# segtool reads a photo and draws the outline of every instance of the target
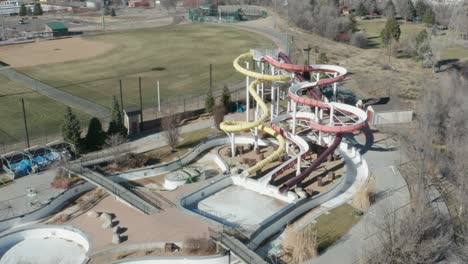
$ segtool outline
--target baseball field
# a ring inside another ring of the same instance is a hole
[[[138,76],[142,81],[143,107],[153,107],[156,101],[156,83],[159,79],[161,98],[163,102],[171,99],[207,93],[209,85],[209,65],[213,64],[213,88],[220,89],[224,84],[231,85],[240,83],[244,78],[235,72],[232,63],[234,58],[252,48],[272,48],[273,44],[267,37],[232,27],[204,24],[187,24],[106,34],[26,44],[0,47],[0,61],[7,63],[18,71],[59,89],[109,108],[113,95],[119,96],[119,79],[123,84],[124,106],[137,105],[139,101],[138,84]],[[29,110],[38,116],[35,126],[46,127],[48,133],[58,133],[64,105],[37,94],[30,94],[38,104],[31,103]],[[29,88],[10,82],[0,81],[0,94],[7,96],[0,97],[0,106],[9,110],[0,112],[0,118],[4,120],[17,119],[21,114],[20,108],[16,109],[7,105],[15,104],[17,95],[8,95],[10,92],[14,94],[24,91],[30,92]],[[22,123],[13,122],[7,127],[1,127],[8,134],[22,130]],[[90,118],[79,112],[80,117],[85,120]],[[38,135],[45,132],[37,132]]]

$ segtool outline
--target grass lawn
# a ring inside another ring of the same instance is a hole
[[[217,133],[211,128],[207,128],[185,133],[181,135],[182,141],[178,144],[177,148],[177,152],[171,152],[171,147],[167,146],[150,151],[145,153],[145,154],[150,160],[153,159],[154,163],[165,162],[171,161],[178,157],[180,157],[187,153],[189,150],[197,145],[202,141],[207,139],[210,135],[214,135]],[[163,137],[162,140],[166,140]]]
[[[378,48],[382,47],[380,36],[381,32],[385,26],[386,20],[382,19],[376,20],[362,20],[358,22],[358,28],[364,32],[367,36],[370,42],[370,47]],[[400,23],[401,34],[400,41],[402,41],[411,36],[415,36],[422,30],[428,28],[424,24]]]
[[[0,145],[3,144],[7,145],[18,142],[23,142],[25,133],[24,128],[23,117],[21,103],[21,98],[24,98],[28,125],[29,134],[31,139],[44,136],[45,134],[50,135],[59,133],[64,111],[66,106],[47,97],[39,94],[22,85],[12,81],[0,75],[0,141]],[[81,120],[87,120],[88,116],[86,114],[75,111]],[[0,152],[4,152],[1,147]]]
[[[317,237],[318,251],[320,252],[324,250],[333,244],[346,234],[350,230],[352,226],[359,222],[362,217],[355,214],[356,210],[348,204],[344,204],[330,211],[330,214],[324,214],[317,218],[315,226],[317,230]]]
[[[386,20],[382,19],[377,20],[362,20],[358,22],[358,28],[363,31],[368,36],[369,42],[371,48],[381,48],[382,46],[380,37],[380,33],[385,26]],[[451,46],[442,49],[441,59],[457,59],[468,58],[468,49],[462,46]],[[414,37],[420,32],[424,29],[429,29],[424,24],[400,23],[401,32],[401,36],[400,41],[404,41],[406,39],[410,37]],[[441,37],[437,37],[442,41]]]
[[[105,106],[109,107],[113,95],[118,95],[118,80],[122,78],[124,90],[124,102],[125,106],[138,104],[139,100],[138,89],[138,75],[142,78],[143,103],[146,107],[155,105],[156,99],[156,81],[160,80],[162,101],[178,97],[205,94],[209,86],[209,63],[213,64],[213,84],[216,90],[227,84],[236,84],[242,81],[244,77],[236,73],[231,63],[239,54],[247,52],[254,47],[272,48],[273,44],[269,39],[251,32],[229,27],[204,24],[188,24],[130,31],[94,36],[88,36],[83,38],[99,42],[111,43],[116,46],[112,50],[91,59],[73,61],[20,68],[18,70],[51,85]]]

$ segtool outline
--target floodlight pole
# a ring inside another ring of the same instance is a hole
[[[1,18],[2,26],[2,37],[3,39],[1,40],[5,40],[7,39],[6,36],[5,29],[4,18],[3,14],[0,14]]]
[[[29,137],[28,129],[26,115],[24,102],[24,98],[21,98],[22,108],[23,114],[23,118],[24,122],[25,132],[27,148],[30,148],[30,144]]]
[[[142,127],[143,123],[143,114],[142,97],[142,93],[141,80],[141,76],[139,76],[139,91],[140,107],[140,112],[141,110],[140,117],[140,127]]]
[[[157,89],[158,105],[158,112],[161,112],[161,108],[160,97],[160,90],[159,79],[157,82]]]
[[[307,48],[302,49],[307,52],[307,65],[310,65],[310,54],[311,48],[309,43],[307,47]]]
[[[120,97],[120,101],[121,111],[123,113],[124,106],[123,105],[123,91],[122,84],[122,80],[119,80]]]
[[[212,89],[212,64],[211,63],[209,67],[209,71],[210,85],[210,89]]]
[[[107,0],[102,0],[102,22],[103,32],[107,31],[106,30],[105,23],[105,13],[104,15],[106,3],[104,2]]]

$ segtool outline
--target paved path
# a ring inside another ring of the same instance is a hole
[[[359,263],[359,257],[363,255],[361,249],[366,248],[370,248],[375,244],[376,234],[378,230],[374,225],[375,221],[382,212],[382,208],[386,208],[390,210],[395,210],[397,213],[409,205],[409,192],[405,181],[394,165],[398,163],[399,155],[398,150],[394,150],[389,141],[375,139],[378,141],[363,155],[368,163],[371,172],[375,176],[376,184],[377,201],[369,210],[361,221],[357,224],[339,241],[319,257],[311,260],[305,263],[316,264],[339,263],[345,264],[350,263]],[[357,142],[364,142],[363,137],[358,137]]]
[[[66,105],[79,110],[92,116],[104,119],[110,117],[110,110],[100,105],[61,90],[36,80],[9,67],[4,67],[0,69],[0,73],[9,79],[16,82],[22,83],[41,94],[51,98],[56,101],[60,102]]]

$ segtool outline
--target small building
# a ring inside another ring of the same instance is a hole
[[[367,107],[367,111],[368,123],[375,126],[384,125],[406,123],[412,122],[413,118],[413,110],[409,104],[396,98],[385,97],[375,100],[363,100],[363,104]]]
[[[131,135],[132,135],[140,133],[140,127],[141,110],[139,107],[133,106],[124,109],[124,126],[127,128],[129,137]]]
[[[68,36],[69,35],[68,28],[64,23],[60,22],[49,22],[48,24],[47,22],[45,28],[46,26],[45,32],[48,33],[52,33],[50,34],[54,37]]]

